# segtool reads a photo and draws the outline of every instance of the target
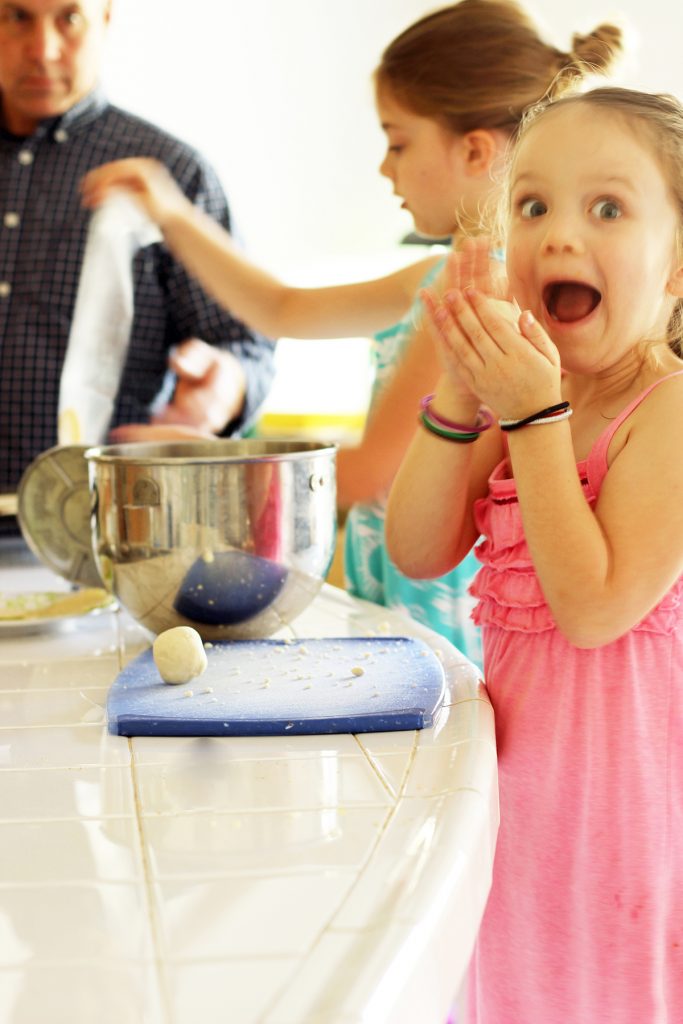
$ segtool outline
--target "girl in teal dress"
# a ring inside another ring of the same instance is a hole
[[[90,173],[82,184],[85,204],[99,206],[111,188],[130,189],[163,231],[165,243],[217,300],[252,327],[269,337],[310,338],[376,336],[373,352],[378,378],[361,444],[337,452],[338,505],[349,512],[346,547],[348,584],[354,594],[405,611],[448,637],[473,661],[480,662],[479,637],[469,618],[470,599],[466,590],[476,565],[469,559],[443,579],[414,582],[403,578],[387,558],[384,545],[384,499],[416,428],[415,410],[421,397],[432,391],[441,371],[437,355],[414,300],[428,273],[439,278],[444,256],[430,255],[381,279],[321,288],[293,288],[247,260],[224,231],[186,200],[164,167],[152,160],[134,159],[114,162]],[[388,146],[380,170],[414,220],[416,232],[428,239],[451,238],[456,249],[462,238],[477,233],[507,147],[527,106],[549,92],[557,94],[590,72],[606,72],[620,48],[620,30],[605,25],[584,36],[575,36],[567,53],[545,43],[523,10],[509,0],[463,0],[416,21],[387,46],[375,74],[376,107]],[[189,427],[167,427],[169,437],[196,435]]]
[[[480,566],[472,552],[451,572],[437,579],[415,580],[404,576],[389,558],[384,541],[384,500],[368,503],[357,502],[350,510],[345,523],[344,568],[347,588],[350,593],[385,606],[399,609],[444,636],[479,667],[482,663],[480,632],[470,616],[475,602],[468,591],[470,581]],[[416,299],[408,316],[393,327],[376,334],[373,340],[371,351],[375,374],[371,401],[375,402],[401,360],[421,315],[421,301]],[[433,283],[443,268],[443,258],[424,276],[423,287]]]

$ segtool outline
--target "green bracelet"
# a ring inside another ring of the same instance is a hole
[[[419,420],[425,428],[434,434],[445,439],[461,443],[471,443],[479,437],[480,431],[472,432],[462,432],[448,429],[435,423],[428,415],[425,410],[419,414]]]

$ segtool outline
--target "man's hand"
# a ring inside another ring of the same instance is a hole
[[[246,392],[246,379],[240,363],[231,353],[216,348],[197,338],[190,338],[180,344],[169,359],[169,365],[177,376],[177,383],[173,398],[166,407],[154,416],[149,424],[126,424],[113,429],[108,437],[111,443],[125,443],[135,441],[155,441],[211,438],[223,430],[225,426],[242,413]]]
[[[218,349],[197,338],[184,340],[170,357],[169,365],[178,377],[173,398],[169,404],[152,418],[152,424],[173,424],[186,425],[208,433],[216,434],[222,431],[229,422],[239,416],[243,408],[246,395],[246,380],[244,372],[237,358],[229,352]]]
[[[150,443],[172,441],[196,441],[217,440],[216,436],[212,433],[188,426],[168,424],[131,423],[118,426],[110,430],[107,443],[114,444],[125,444],[135,442],[143,442]]]

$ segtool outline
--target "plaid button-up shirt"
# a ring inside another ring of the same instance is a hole
[[[155,157],[166,165],[187,196],[229,230],[230,218],[225,196],[213,170],[194,149],[140,118],[112,106],[98,90],[61,117],[42,122],[32,136],[18,139],[0,127],[0,492],[14,492],[24,468],[42,451],[56,444],[60,376],[68,340],[90,213],[80,205],[78,186],[87,170],[111,160],[132,156]],[[272,345],[212,302],[161,243],[140,250],[134,261],[135,316],[111,426],[148,420],[155,395],[172,388],[167,369],[168,349],[186,338],[195,336],[234,353],[240,360],[249,382],[245,414],[225,432],[241,432],[253,419],[271,384],[274,367]]]

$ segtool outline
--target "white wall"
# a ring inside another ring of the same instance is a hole
[[[376,170],[383,156],[383,139],[374,115],[371,77],[384,45],[410,22],[444,4],[418,0],[124,0],[115,0],[105,81],[111,99],[151,119],[198,146],[212,160],[223,181],[243,237],[253,256],[292,283],[312,284],[373,276],[407,255],[397,255],[397,242],[413,224]],[[617,10],[627,19],[635,46],[620,75],[623,84],[683,95],[682,10],[667,0],[623,0]],[[365,347],[328,343],[326,353],[335,369],[314,393],[300,383],[310,370],[316,342],[279,345],[280,376],[271,402],[275,407],[338,408],[340,400],[352,411],[365,406],[368,384]],[[532,0],[526,6],[550,42],[567,50],[572,32],[589,30],[613,16],[616,10],[595,0]]]
[[[252,252],[286,270],[291,261],[318,255],[358,252],[391,244],[409,223],[399,218],[388,186],[375,171],[382,157],[382,139],[375,123],[370,77],[385,42],[431,6],[418,0],[290,0],[115,0],[107,75],[110,98],[158,121],[200,147],[218,168]]]
[[[373,111],[371,75],[385,44],[406,25],[442,4],[417,0],[136,0],[115,0],[106,80],[112,99],[159,122],[200,147],[211,158],[222,177],[243,232],[253,252],[282,270],[316,256],[383,251],[411,227],[407,215],[398,209],[389,185],[377,174],[383,143]],[[618,7],[640,32],[639,52],[628,70],[629,82],[647,88],[683,93],[682,10],[668,0],[624,0]],[[604,7],[599,0],[533,0],[527,6],[550,40],[565,49],[573,31],[588,29],[615,13],[612,0]]]

